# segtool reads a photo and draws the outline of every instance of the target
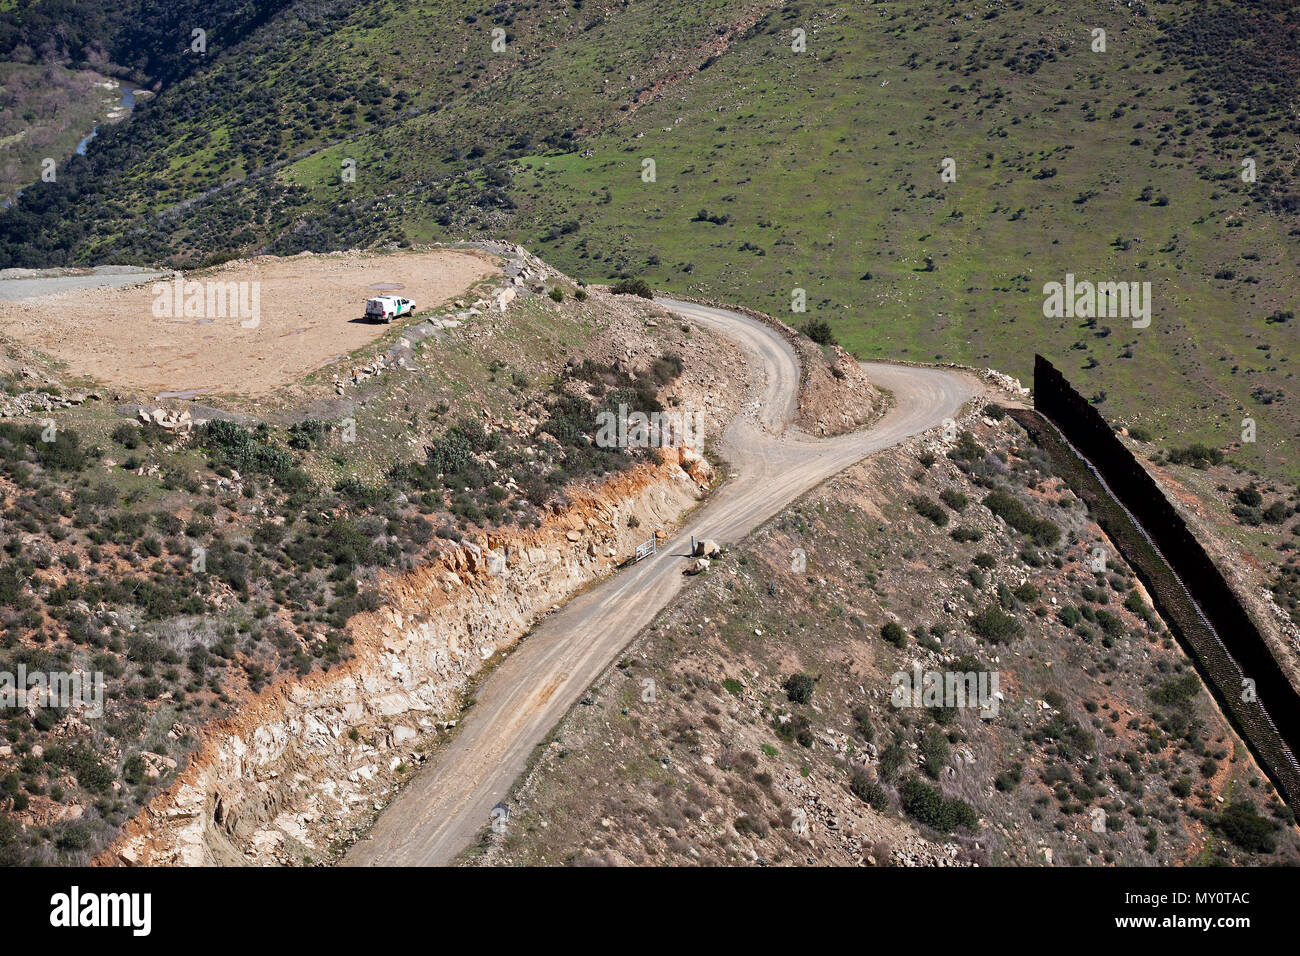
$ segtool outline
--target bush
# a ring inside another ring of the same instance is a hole
[[[867,742],[873,742],[875,734],[874,727],[871,720],[871,715],[869,709],[864,705],[857,705],[853,711],[854,720],[859,733]]]
[[[898,742],[892,742],[881,753],[878,765],[878,772],[883,779],[889,780],[893,779],[906,760],[907,752]]]
[[[947,489],[940,493],[940,500],[946,505],[954,511],[961,512],[967,505],[969,500],[966,495],[954,489]]]
[[[951,531],[950,535],[954,541],[961,543],[972,543],[980,541],[983,536],[983,532],[977,529],[966,526],[958,526]]]
[[[873,808],[882,811],[888,808],[889,804],[888,794],[882,786],[868,777],[862,770],[855,770],[850,781],[850,789],[853,794]]]
[[[552,288],[548,293],[548,297],[552,300],[558,303],[563,301],[564,297],[564,292],[558,288]]]
[[[633,295],[652,300],[654,296],[653,290],[646,280],[639,278],[622,279],[611,288],[612,293],[618,295]]]
[[[957,798],[945,799],[938,790],[912,777],[902,784],[899,791],[901,803],[905,812],[925,825],[944,833],[949,833],[961,826],[973,831],[978,823],[978,816],[972,807]]]
[[[1224,459],[1223,453],[1218,449],[1208,447],[1201,443],[1194,443],[1181,449],[1171,449],[1167,456],[1170,463],[1188,465],[1202,470],[1211,465],[1220,465]]]
[[[289,427],[287,443],[292,449],[305,450],[319,445],[328,432],[328,425],[323,421],[312,419],[307,419]]]
[[[836,338],[828,322],[817,319],[811,319],[801,327],[800,331],[815,343],[824,346],[833,346],[837,344]]]
[[[947,738],[938,727],[932,727],[924,736],[920,745],[920,753],[922,760],[922,767],[926,774],[933,778],[939,777],[947,763],[949,755],[949,746]]]
[[[115,427],[111,433],[112,440],[128,449],[134,449],[140,446],[140,428],[132,423],[125,422]]]
[[[1252,507],[1259,507],[1262,503],[1262,496],[1258,489],[1253,484],[1248,486],[1241,488],[1236,491],[1236,498],[1243,504]]]
[[[1054,545],[1059,541],[1061,534],[1059,527],[1049,520],[1039,518],[1018,498],[1008,492],[999,490],[992,493],[985,498],[983,503],[991,512],[1004,520],[1009,526],[1033,539],[1038,546],[1049,547]]]
[[[889,643],[897,647],[901,648],[905,645],[907,638],[906,633],[900,625],[894,621],[890,621],[881,627],[881,637]]]
[[[910,501],[912,508],[937,526],[943,526],[947,524],[948,518],[946,511],[935,501],[925,496],[915,496]]]
[[[1231,804],[1211,822],[1211,826],[1236,846],[1251,853],[1272,853],[1276,846],[1274,837],[1275,823],[1259,815],[1255,805],[1247,800]]]
[[[1026,582],[1011,590],[1017,600],[1027,604],[1037,600],[1039,593],[1036,587],[1028,582]]]
[[[808,674],[801,672],[792,675],[786,679],[783,686],[790,701],[801,704],[808,704],[811,700],[814,687],[814,681]]]
[[[257,433],[227,421],[215,419],[203,426],[198,435],[199,444],[211,450],[217,462],[245,473],[262,473],[277,477],[288,471],[293,464],[293,458],[286,450],[274,447],[264,440],[265,432],[264,426]]]
[[[1171,678],[1163,682],[1150,692],[1151,699],[1158,705],[1166,707],[1177,707],[1195,697],[1200,690],[1201,684],[1199,677],[1193,672],[1189,672],[1180,677]]]
[[[1022,626],[1018,620],[1002,611],[994,605],[989,605],[977,613],[971,620],[971,627],[979,637],[994,643],[1002,643],[1018,637],[1022,632]]]

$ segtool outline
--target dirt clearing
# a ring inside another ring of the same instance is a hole
[[[379,255],[348,253],[245,260],[185,275],[179,294],[172,278],[156,279],[129,287],[59,291],[15,301],[0,301],[0,333],[66,364],[68,372],[154,396],[173,393],[265,395],[339,359],[381,335],[389,327],[363,318],[365,299],[386,292],[415,300],[418,318],[499,271],[486,255],[475,251],[439,250],[420,253]]]

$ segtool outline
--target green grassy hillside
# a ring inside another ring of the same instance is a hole
[[[1295,478],[1299,424],[1293,375],[1300,194],[1294,184],[1299,123],[1292,116],[1300,19],[1285,3],[921,2],[917,3],[673,2],[374,3],[296,4],[174,85],[70,164],[53,189],[30,189],[0,223],[0,258],[6,265],[108,260],[192,262],[263,251],[279,253],[490,234],[519,239],[569,273],[591,280],[641,274],[663,290],[703,294],[790,316],[792,289],[806,289],[808,317],[824,318],[859,355],[985,363],[1027,377],[1035,349],[1050,355],[1112,420],[1141,424],[1171,447],[1197,440],[1228,449],[1247,415],[1258,420],[1258,442],[1230,453],[1240,464]],[[1128,319],[1045,319],[1043,285],[1072,275],[1094,281],[1151,282],[1151,327],[1135,330]],[[1242,182],[1242,159],[1255,160],[1256,182]],[[941,163],[956,160],[956,182],[941,180]],[[793,30],[806,32],[806,52],[792,51]],[[1106,52],[1092,50],[1096,28],[1106,30]],[[492,51],[493,29],[504,31],[504,51]],[[654,160],[654,182],[643,181],[644,160]]]

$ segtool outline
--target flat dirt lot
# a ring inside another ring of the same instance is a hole
[[[172,304],[172,279],[152,280],[129,287],[56,291],[15,301],[0,301],[0,334],[67,364],[67,372],[155,397],[172,393],[263,396],[333,362],[381,335],[389,326],[364,320],[364,300],[387,291],[415,300],[418,316],[466,292],[474,283],[499,271],[486,255],[475,251],[439,251],[383,255],[348,253],[243,260],[184,276],[185,282],[248,283],[246,303],[256,287],[258,307],[256,324],[228,303],[222,316],[205,303],[199,314],[172,306],[170,315],[157,316],[155,283],[162,283]]]

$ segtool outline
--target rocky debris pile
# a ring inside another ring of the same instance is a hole
[[[18,417],[40,412],[48,412],[81,405],[88,401],[98,400],[101,396],[94,392],[63,395],[42,391],[27,391],[14,396],[5,395],[0,400],[0,417]]]
[[[1027,397],[1030,393],[1030,389],[1023,387],[1018,379],[991,368],[984,368],[980,374],[983,379],[996,387],[1019,397]]]
[[[691,563],[682,573],[689,576],[697,575],[707,570],[711,565],[710,559],[701,557]]]
[[[373,361],[367,364],[353,369],[350,375],[346,380],[335,377],[333,383],[337,393],[342,395],[347,384],[357,385],[390,369],[387,353],[380,353]]]
[[[678,465],[685,474],[702,489],[707,489],[714,477],[714,470],[711,464],[695,449],[685,446],[670,446],[657,449],[660,459],[665,462]]]
[[[139,420],[145,424],[153,424],[167,431],[182,435],[188,434],[199,421],[195,420],[189,410],[176,411],[162,407],[158,407],[151,410],[141,408],[138,413]]]
[[[12,374],[16,382],[21,382],[31,385],[26,390],[14,395],[0,393],[0,417],[18,417],[38,412],[47,412],[65,408],[80,406],[86,402],[98,400],[102,397],[98,392],[70,392],[64,395],[61,384],[57,380],[42,375],[33,369],[6,359],[0,367]]]

